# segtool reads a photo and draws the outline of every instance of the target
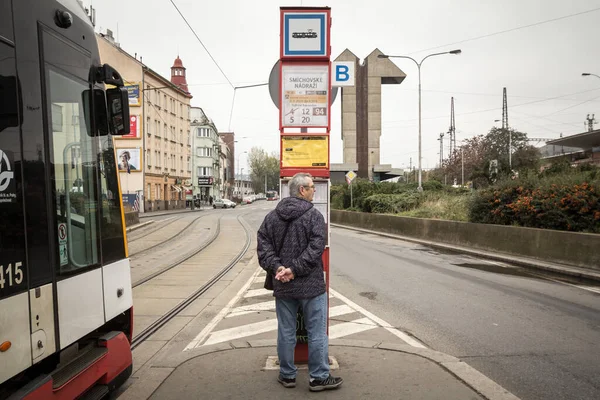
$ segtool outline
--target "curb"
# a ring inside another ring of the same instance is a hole
[[[329,342],[329,347],[350,347],[400,352],[417,356],[433,362],[479,394],[488,400],[518,400],[520,399],[483,374],[457,358],[434,350],[418,348],[407,345],[392,343],[360,340],[334,339]],[[238,349],[259,348],[271,347],[276,349],[276,340],[271,338],[266,340],[244,341],[239,340],[229,343],[221,343],[174,354],[158,356],[153,364],[154,368],[173,368],[173,371],[187,361],[210,354]]]
[[[149,218],[155,216],[160,216],[176,214],[188,213],[195,212],[204,211],[209,208],[203,209],[205,208],[197,208],[193,210],[187,209],[183,209],[174,211],[170,211],[162,212],[161,211],[151,212],[144,213],[140,215],[139,216],[140,219],[145,218]]]
[[[587,271],[579,267],[564,266],[556,264],[542,263],[527,259],[517,258],[518,256],[503,255],[496,253],[490,253],[483,250],[474,250],[448,244],[443,244],[415,238],[376,231],[344,225],[331,223],[330,226],[345,229],[362,232],[424,245],[435,248],[457,252],[474,256],[481,258],[508,263],[530,269],[541,270],[558,274],[600,282],[600,273],[592,270]]]
[[[142,223],[139,223],[130,227],[126,228],[126,232],[131,232],[151,224],[155,222],[154,220],[150,220]]]

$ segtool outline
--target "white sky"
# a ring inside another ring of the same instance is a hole
[[[386,54],[412,56],[418,60],[430,53],[461,48],[462,56],[445,55],[428,59],[422,66],[423,168],[433,168],[439,159],[439,133],[448,131],[450,117],[450,97],[455,97],[457,140],[485,133],[502,117],[502,89],[507,86],[509,125],[534,137],[551,138],[583,132],[587,113],[597,113],[600,121],[600,78],[580,76],[582,72],[600,73],[600,0],[451,0],[398,1],[394,0],[331,0],[326,3],[307,1],[229,0],[219,1],[173,0],[234,86],[267,82],[270,71],[279,56],[279,6],[328,6],[332,8],[332,60],[347,48],[362,59],[377,47]],[[233,89],[178,13],[170,0],[83,0],[86,6],[92,5],[97,11],[96,30],[112,29],[123,49],[131,54],[137,53],[149,67],[169,78],[172,64],[178,53],[186,67],[189,89],[193,95],[192,105],[202,107],[220,131],[229,131]],[[382,100],[381,163],[408,168],[410,157],[415,166],[418,152],[418,78],[416,66],[410,60],[394,59],[395,63],[408,75],[401,85],[384,86]],[[270,152],[279,150],[278,113],[269,96],[267,87],[237,90],[231,127],[238,138],[237,155],[257,145]],[[340,96],[332,108],[331,163],[342,162],[340,100]],[[578,13],[583,14],[529,27],[525,26]],[[524,28],[473,40],[467,40],[520,27]],[[243,167],[246,161],[243,154],[239,162]]]

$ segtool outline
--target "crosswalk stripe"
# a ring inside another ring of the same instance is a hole
[[[264,321],[212,332],[209,337],[203,345],[210,345],[225,342],[272,331],[277,329],[277,319],[272,319],[270,320]],[[355,310],[346,305],[331,307],[329,313],[330,318],[356,312]]]
[[[334,339],[369,330],[377,328],[378,326],[377,324],[368,318],[363,318],[344,323],[334,325],[329,327],[329,339]]]
[[[243,315],[255,312],[270,310],[275,310],[275,301],[268,301],[266,302],[258,303],[249,305],[241,306],[234,309],[224,318],[229,318]]]
[[[273,291],[262,288],[260,289],[256,289],[248,290],[244,295],[245,298],[261,296],[266,295],[272,295]]]

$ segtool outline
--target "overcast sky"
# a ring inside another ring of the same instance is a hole
[[[595,113],[600,121],[600,78],[580,76],[582,72],[600,73],[600,0],[422,0],[418,1],[376,0],[333,0],[323,3],[310,1],[234,0],[213,1],[173,0],[225,74],[225,78],[169,0],[83,0],[86,6],[92,5],[97,11],[96,31],[113,30],[123,49],[131,54],[137,53],[149,67],[169,78],[174,58],[179,54],[186,68],[189,89],[193,95],[192,105],[202,107],[221,131],[233,130],[238,137],[237,154],[259,145],[270,152],[279,150],[278,112],[271,100],[266,87],[238,90],[234,104],[233,117],[229,126],[233,92],[227,78],[236,86],[267,82],[270,71],[279,56],[279,6],[330,6],[333,21],[331,33],[333,60],[346,48],[362,59],[376,48],[387,54],[412,56],[418,60],[430,53],[461,48],[461,56],[446,55],[427,59],[422,68],[423,168],[433,168],[439,159],[439,134],[448,130],[450,118],[450,97],[455,97],[457,140],[485,133],[502,117],[502,88],[507,87],[509,125],[534,137],[551,138],[583,132],[587,113]],[[382,100],[381,163],[407,168],[411,158],[415,166],[418,152],[418,78],[416,65],[409,60],[395,59],[395,63],[408,75],[403,84],[384,86]],[[332,108],[331,162],[342,162],[340,100]],[[243,155],[240,164],[247,162]]]

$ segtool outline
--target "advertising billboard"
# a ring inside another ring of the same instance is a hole
[[[141,149],[139,148],[121,148],[116,150],[117,153],[118,169],[121,172],[139,172],[142,170]]]

